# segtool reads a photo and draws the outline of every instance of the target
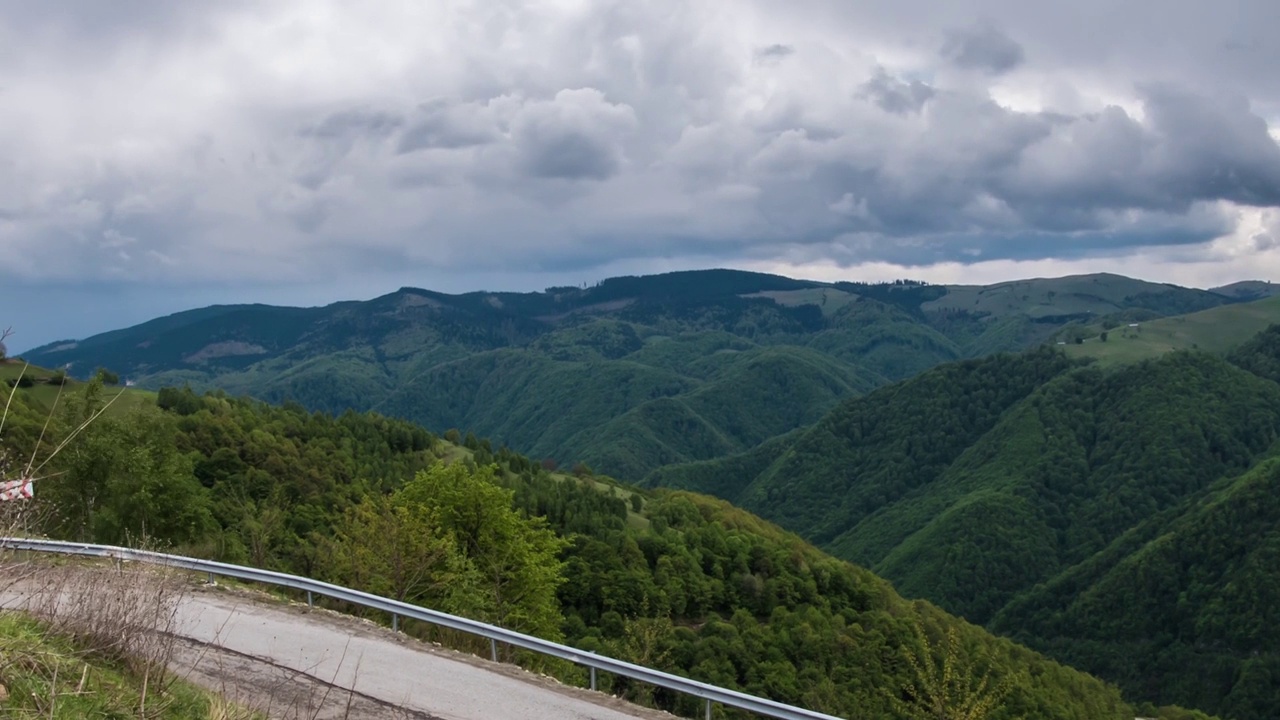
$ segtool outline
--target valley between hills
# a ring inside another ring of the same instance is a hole
[[[63,438],[114,395],[113,374],[129,389],[49,465],[60,477],[39,486],[53,535],[118,544],[140,534],[192,554],[302,573],[445,609],[718,684],[848,717],[931,717],[925,706],[986,704],[989,718],[1268,718],[1280,715],[1280,458],[1280,287],[1249,282],[1203,291],[1103,274],[974,286],[822,283],[730,270],[609,279],[593,287],[449,295],[409,287],[370,301],[309,308],[214,306],[21,353],[38,371],[8,361],[0,372],[18,390],[1,441],[13,457],[41,453],[43,424]],[[697,712],[684,700],[615,680],[610,692],[673,711]],[[955,687],[919,670],[946,666]]]

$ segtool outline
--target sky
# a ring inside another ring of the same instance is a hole
[[[1274,0],[1083,0],[1054,4],[1007,0],[848,2],[841,0],[572,0],[302,1],[187,3],[140,0],[0,1],[0,304],[17,349],[113,329],[191,307],[239,301],[305,305],[374,297],[407,285],[444,291],[527,290],[670,270],[731,267],[823,280],[913,279],[970,284],[1103,271],[1197,287],[1280,277],[1280,7]]]

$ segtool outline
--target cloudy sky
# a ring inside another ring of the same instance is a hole
[[[184,3],[138,0],[39,2],[0,0],[0,300],[15,348],[86,335],[215,301],[308,304],[377,296],[406,284],[444,290],[528,290],[625,274],[705,267],[737,267],[822,279],[976,282],[1105,270],[1203,288],[1245,278],[1280,279],[1280,4],[1272,0],[1084,0],[1054,4],[1008,0],[853,2],[822,0],[303,1]]]

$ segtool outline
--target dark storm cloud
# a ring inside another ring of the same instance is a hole
[[[456,149],[486,144],[495,141],[498,132],[490,122],[473,110],[469,112],[445,100],[436,100],[421,105],[418,119],[413,120],[400,137],[397,147],[398,152],[402,153],[431,148]]]
[[[356,136],[384,136],[402,126],[403,120],[398,116],[388,112],[365,109],[352,109],[334,113],[309,126],[305,126],[301,131],[302,135],[325,139],[344,139]]]
[[[1280,203],[1280,151],[1263,122],[1241,101],[1151,87],[1145,93],[1143,120],[1116,108],[1079,116],[1018,112],[962,93],[944,92],[928,102],[925,122],[909,131],[868,138],[852,133],[820,143],[798,133],[761,151],[777,180],[764,179],[759,206],[773,226],[787,229],[788,241],[819,245],[835,237],[856,237],[857,257],[907,264],[999,258],[1024,259],[1079,257],[1104,250],[1205,242],[1232,231],[1235,219],[1210,204],[1220,201],[1265,208]],[[822,197],[839,220],[819,223]],[[797,168],[805,168],[806,185],[793,182]],[[883,98],[866,91],[867,99],[880,105]],[[889,83],[880,73],[872,82]]]
[[[522,156],[523,166],[533,177],[548,178],[606,180],[620,170],[623,158],[620,136],[634,124],[634,117],[629,108],[612,105],[595,89],[559,92],[553,101],[532,103],[522,109],[514,124],[514,138]]]
[[[1184,210],[1199,201],[1225,200],[1248,206],[1280,205],[1280,150],[1263,120],[1252,113],[1243,98],[1198,95],[1162,86],[1146,88],[1143,104],[1145,120],[1140,122],[1114,106],[1100,113],[1061,120],[1044,141],[1027,147],[999,187],[1002,194],[1015,201],[1048,202],[1069,208]]]
[[[106,3],[89,0],[67,0],[63,2],[27,2],[23,0],[0,0],[0,15],[6,19],[6,24],[37,34],[52,30],[81,38],[95,38],[107,40],[116,35],[131,35],[143,33],[155,35],[171,34],[178,30],[199,25],[208,16],[206,10],[194,10],[181,3],[174,3],[163,0],[116,0]],[[233,2],[222,4],[228,9],[243,3]]]
[[[533,131],[526,139],[529,143],[526,158],[527,168],[535,177],[574,179],[583,178],[603,180],[613,175],[619,168],[619,159],[613,148],[604,140],[571,130],[553,129],[545,132]]]
[[[774,43],[757,49],[753,55],[758,63],[767,64],[776,63],[789,56],[795,53],[795,48],[789,45]]]
[[[1223,199],[1246,205],[1259,206],[1280,205],[1280,150],[1265,121],[1252,113],[1247,99],[1239,96],[1214,98],[1197,96],[1166,85],[1146,88],[1144,105],[1153,131],[1160,139],[1156,168],[1158,174],[1167,177],[1170,184],[1185,195],[1197,199]]]
[[[873,77],[861,86],[860,91],[862,95],[871,99],[886,112],[901,114],[909,112],[919,112],[923,106],[935,93],[933,88],[917,79],[908,82],[892,76],[882,68],[877,68]]]
[[[941,49],[942,55],[959,67],[978,70],[992,74],[999,74],[1011,71],[1024,61],[1024,51],[1020,45],[991,23],[982,23],[968,27],[951,31]]]

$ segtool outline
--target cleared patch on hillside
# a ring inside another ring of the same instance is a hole
[[[71,395],[82,392],[85,383],[71,379],[67,380],[64,387],[49,381],[55,376],[56,371],[34,366],[24,366],[23,362],[10,360],[0,362],[0,389],[7,398],[11,388],[9,382],[23,378],[31,380],[32,385],[18,388],[18,395],[27,399],[35,408],[45,413],[52,412],[56,403],[65,402]],[[111,400],[119,392],[122,396],[103,413],[108,417],[124,414],[142,404],[155,402],[156,392],[116,386],[106,386],[103,390],[103,400]]]
[[[1081,330],[1082,344],[1068,342],[1063,349],[1073,358],[1094,358],[1102,365],[1118,365],[1141,361],[1177,350],[1201,350],[1217,353],[1226,353],[1274,323],[1280,323],[1280,295],[1253,302],[1227,305],[1195,313],[1139,323],[1125,323],[1105,331],[1108,339],[1102,340],[1102,324],[1092,324]]]
[[[615,480],[606,476],[591,475],[580,477],[564,472],[551,472],[549,477],[558,482],[570,482],[582,484],[604,494],[623,500],[628,503],[627,524],[634,529],[642,530],[650,527],[650,521],[643,511],[635,511],[631,505],[632,495],[641,495],[643,508],[643,494],[620,484]],[[437,456],[446,464],[450,464],[468,459],[474,460],[475,452],[463,446],[445,441],[436,447]],[[506,471],[505,475],[509,478],[514,477],[513,473]]]
[[[613,312],[626,308],[636,302],[636,298],[624,298],[581,306],[559,314],[538,316],[533,319],[544,322],[554,323],[569,317],[582,314],[599,314]]]
[[[921,304],[924,311],[964,311],[996,317],[1024,314],[1032,318],[1058,317],[1090,313],[1100,316],[1116,312],[1132,304],[1131,298],[1142,295],[1180,293],[1193,297],[1199,295],[1212,298],[1207,292],[1147,282],[1121,276],[1106,273],[1047,279],[1040,278],[1008,282],[985,286],[948,286],[946,296]]]
[[[398,305],[400,309],[425,306],[435,309],[439,309],[445,307],[443,303],[433,298],[413,293],[405,293],[400,299]]]
[[[207,345],[198,351],[184,356],[183,361],[194,364],[222,357],[246,356],[267,354],[268,350],[260,345],[238,341],[224,341]]]
[[[831,288],[817,287],[793,290],[765,291],[741,295],[744,298],[767,298],[782,306],[789,307],[795,307],[805,305],[819,306],[825,316],[829,316],[849,303],[857,299],[858,295]]]

